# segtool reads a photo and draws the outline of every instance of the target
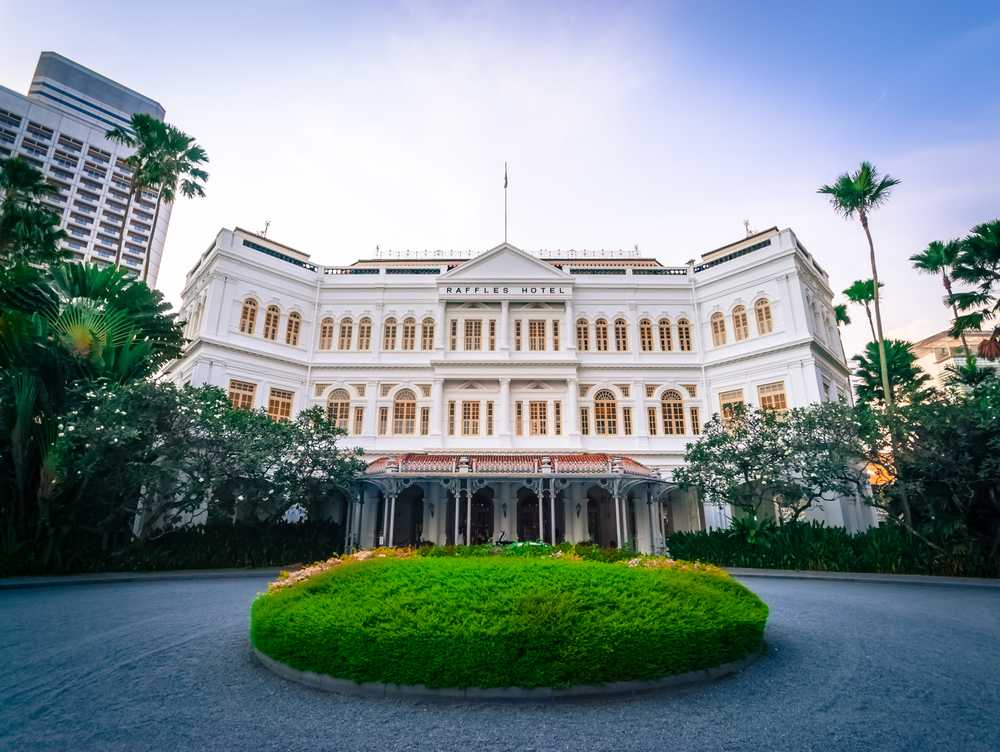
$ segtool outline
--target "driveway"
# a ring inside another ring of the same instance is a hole
[[[709,685],[630,698],[541,705],[449,703],[341,696],[317,692],[282,680],[257,665],[250,657],[247,638],[249,601],[266,585],[264,578],[140,582],[0,591],[0,750],[42,750],[221,750],[460,750],[464,752],[552,750],[589,751],[780,750],[1000,750],[1000,589],[748,578],[744,581],[772,607],[767,634],[770,653],[739,675]]]

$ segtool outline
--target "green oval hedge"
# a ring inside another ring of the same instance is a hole
[[[392,558],[349,561],[296,585],[257,596],[251,611],[251,641],[259,651],[291,667],[356,681],[439,687],[561,687],[658,678],[731,662],[759,649],[768,612],[762,600],[723,573],[708,573],[569,560],[492,557],[484,558]]]

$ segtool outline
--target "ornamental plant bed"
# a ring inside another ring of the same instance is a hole
[[[532,556],[502,555],[424,555],[406,549],[366,552],[325,562],[279,581],[254,601],[251,611],[251,642],[258,651],[292,668],[353,681],[446,688],[547,687],[558,688],[635,680],[652,680],[737,661],[760,649],[768,609],[758,597],[715,567],[644,556],[613,563],[581,559],[564,551]]]

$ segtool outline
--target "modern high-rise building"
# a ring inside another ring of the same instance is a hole
[[[145,113],[162,120],[166,112],[159,103],[56,53],[41,52],[27,96],[0,85],[0,160],[20,155],[43,173],[58,190],[46,203],[61,216],[61,227],[68,233],[63,245],[77,260],[98,263],[113,263],[121,232],[126,232],[123,248],[123,267],[139,275],[148,262],[147,283],[155,286],[172,206],[164,202],[156,213],[157,193],[144,191],[126,214],[130,174],[123,161],[132,151],[104,138],[107,129],[128,126],[133,113]]]

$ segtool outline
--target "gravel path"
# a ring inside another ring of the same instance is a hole
[[[1000,591],[994,589],[761,579],[745,580],[770,605],[769,654],[740,675],[706,686],[633,698],[544,705],[456,704],[338,696],[313,691],[281,680],[252,662],[247,643],[248,605],[264,579],[129,583],[0,591],[0,750],[101,750],[213,750],[459,750],[463,752],[565,750],[572,752],[647,750],[678,752],[686,750],[999,750],[1000,739]]]

